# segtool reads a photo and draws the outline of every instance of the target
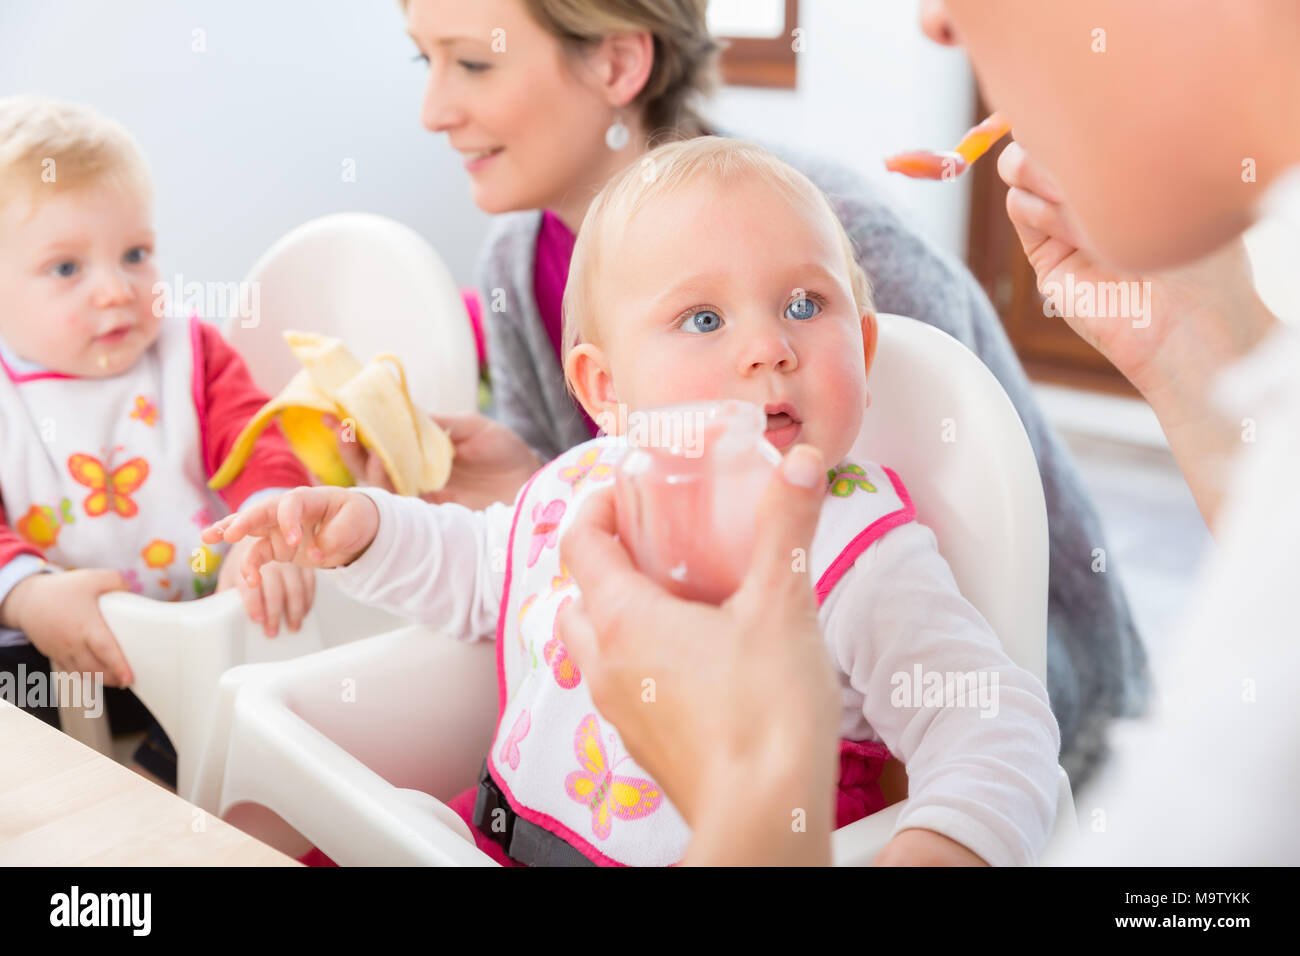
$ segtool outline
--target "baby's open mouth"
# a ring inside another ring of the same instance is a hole
[[[801,430],[801,421],[792,405],[788,403],[766,405],[764,409],[767,417],[765,436],[779,450],[794,444]]]
[[[779,429],[796,422],[788,413],[783,413],[767,416],[767,430],[772,430]]]

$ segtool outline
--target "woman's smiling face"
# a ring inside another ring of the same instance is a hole
[[[475,203],[487,213],[559,207],[573,190],[587,187],[591,196],[627,160],[605,147],[604,136],[616,113],[605,91],[549,32],[533,21],[520,0],[408,0],[406,27],[429,68],[421,118],[426,129],[447,135],[450,145],[464,156]],[[625,116],[625,121],[635,131],[634,118]]]
[[[768,438],[783,451],[798,441],[818,446],[828,463],[839,462],[854,445],[869,399],[866,382],[868,342],[874,342],[874,317],[858,313],[844,250],[829,212],[752,173],[722,183],[703,173],[638,211],[599,254],[597,272],[590,280],[588,328],[593,331],[592,341],[573,350],[565,361],[579,396],[594,419],[616,420],[619,402],[631,410],[690,400],[742,399],[768,410]]]

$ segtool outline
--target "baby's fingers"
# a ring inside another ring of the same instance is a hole
[[[213,544],[219,543],[225,540],[224,535],[226,530],[233,522],[237,515],[231,514],[217,521],[205,528],[201,531],[201,539],[204,543]]]
[[[285,605],[283,583],[284,579],[283,566],[277,566],[270,569],[261,578],[261,590],[266,610],[266,618],[264,622],[264,632],[268,638],[273,638],[278,634],[280,623]]]
[[[241,566],[241,571],[236,586],[243,602],[250,620],[260,623],[266,620],[266,613],[261,585],[260,571],[257,575],[257,583],[250,583],[248,576],[244,571],[247,565]]]
[[[310,566],[330,568],[346,565],[356,559],[372,542],[378,530],[378,511],[374,502],[367,494],[348,493],[340,502],[336,510],[328,515],[313,538],[304,541],[303,548],[312,559]]]
[[[314,572],[302,568],[285,565],[277,569],[280,573],[284,606],[284,622],[292,632],[297,632],[300,628],[310,606],[313,594]]]
[[[270,538],[261,538],[249,549],[244,558],[240,571],[241,578],[249,588],[260,590],[262,586],[262,576],[259,569],[264,565],[276,560],[274,544]],[[277,532],[275,537],[279,537]]]
[[[290,494],[280,495],[260,501],[239,512],[226,516],[203,530],[201,537],[204,542],[211,544],[223,541],[233,543],[250,536],[264,537],[274,530],[278,530],[277,512],[281,502],[296,495]]]

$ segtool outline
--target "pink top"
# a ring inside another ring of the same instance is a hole
[[[551,210],[544,210],[538,235],[534,273],[534,293],[538,308],[558,361],[563,368],[562,342],[562,303],[576,237]],[[579,411],[590,433],[594,437],[602,433],[586,411],[579,406]]]

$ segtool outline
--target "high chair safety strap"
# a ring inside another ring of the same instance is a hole
[[[595,866],[591,860],[553,833],[517,815],[493,780],[485,760],[481,773],[473,818],[474,825],[491,840],[499,844],[511,859],[531,867],[544,867]]]

